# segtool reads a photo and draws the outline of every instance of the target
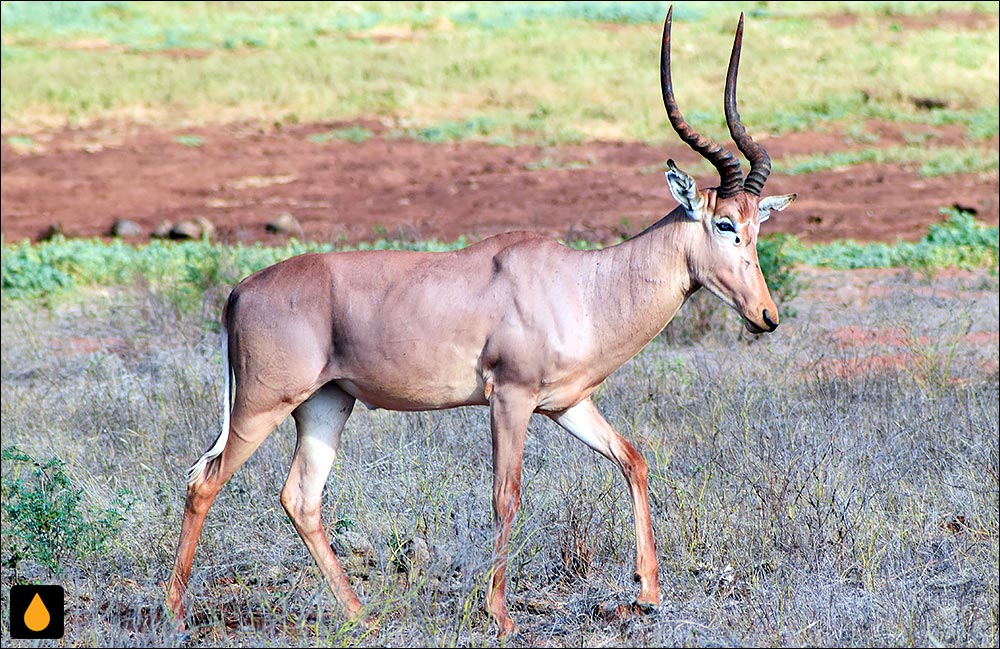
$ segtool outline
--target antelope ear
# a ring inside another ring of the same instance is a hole
[[[668,185],[674,198],[685,210],[690,219],[700,220],[700,212],[704,202],[697,189],[694,179],[684,172],[677,168],[673,160],[669,158],[667,162],[669,169],[665,174]]]
[[[761,223],[765,221],[769,218],[771,210],[781,211],[794,201],[798,194],[794,193],[790,194],[774,196],[769,196],[761,200],[758,207],[759,211],[759,219]]]

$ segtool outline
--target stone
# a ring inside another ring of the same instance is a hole
[[[171,230],[173,229],[173,223],[168,220],[163,221],[152,231],[151,236],[154,238],[158,238],[162,239],[170,237]]]
[[[118,237],[136,237],[143,234],[142,226],[132,220],[120,218],[115,221],[112,226],[110,232],[111,236]]]
[[[180,240],[190,240],[211,239],[214,237],[216,230],[215,226],[207,219],[203,217],[196,217],[196,218],[180,222],[173,226],[169,231],[169,238]]]
[[[292,235],[297,235],[302,239],[302,229],[300,224],[296,218],[291,214],[287,212],[282,212],[266,224],[266,231],[271,234]]]
[[[376,555],[374,547],[369,539],[359,532],[347,530],[333,535],[330,546],[340,561],[343,568],[348,575],[366,579],[370,578],[372,569],[376,566]]]

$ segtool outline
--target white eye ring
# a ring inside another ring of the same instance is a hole
[[[736,226],[728,219],[721,219],[715,222],[715,227],[717,231],[725,236],[733,235],[734,245],[738,245],[740,242],[740,238],[737,234]]]

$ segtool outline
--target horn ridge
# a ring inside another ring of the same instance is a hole
[[[750,163],[751,167],[743,186],[743,190],[759,196],[771,169],[771,161],[767,151],[748,134],[741,121],[737,106],[736,90],[744,24],[744,16],[741,12],[727,73],[724,106],[727,124],[734,142]]]
[[[719,196],[725,198],[737,194],[743,188],[743,174],[739,162],[732,153],[710,139],[702,136],[691,127],[683,117],[674,97],[670,67],[670,40],[672,21],[672,5],[665,20],[661,52],[661,63],[660,68],[661,88],[664,104],[670,123],[682,140],[714,166],[720,174]]]

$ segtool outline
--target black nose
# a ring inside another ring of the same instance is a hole
[[[769,313],[766,308],[763,312],[763,319],[765,324],[767,325],[768,331],[773,331],[778,327],[778,323],[772,320]]]

